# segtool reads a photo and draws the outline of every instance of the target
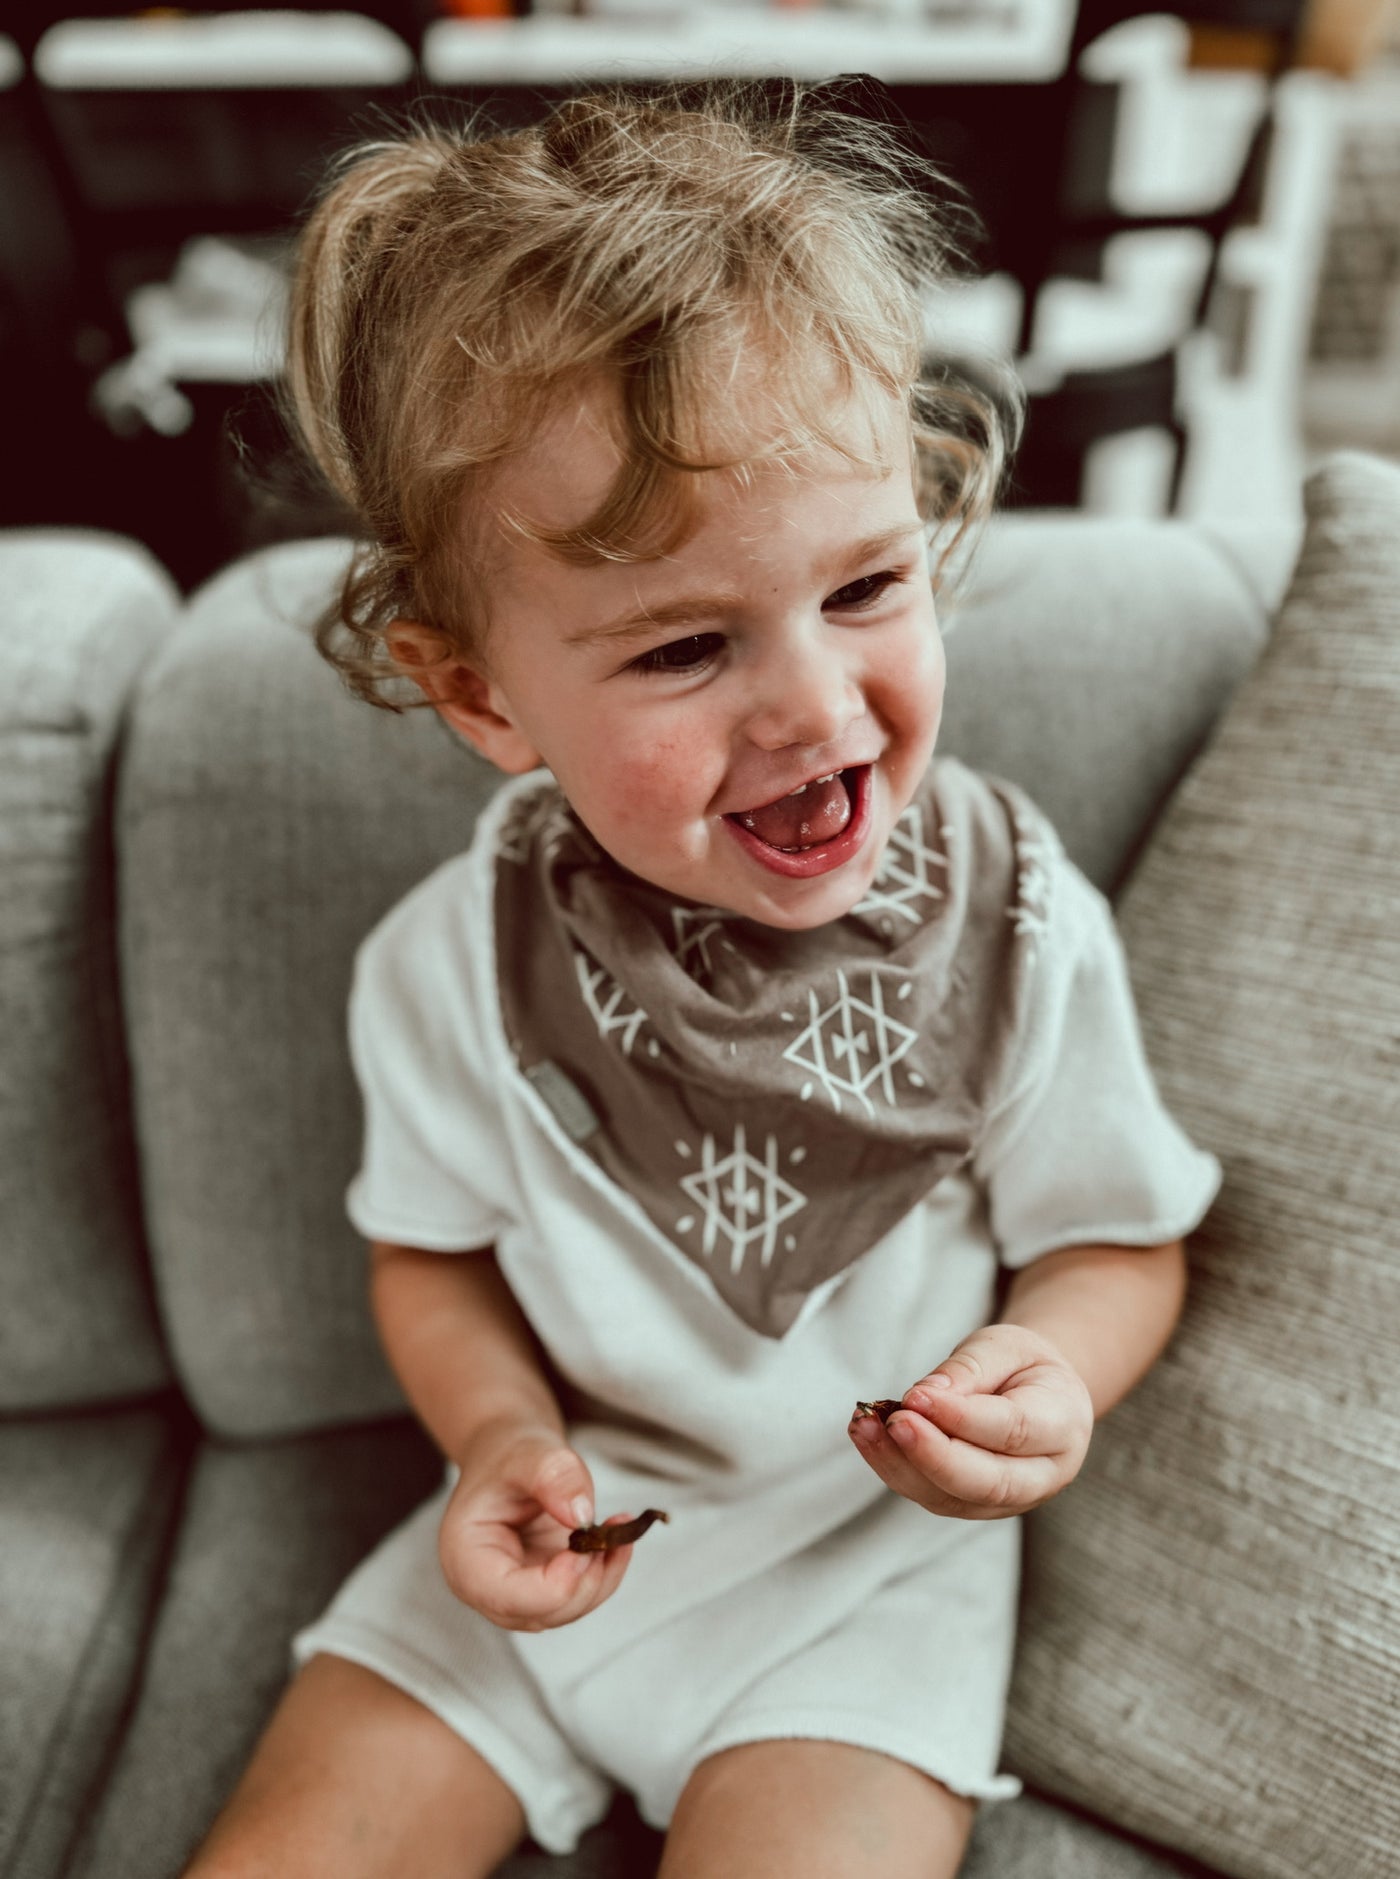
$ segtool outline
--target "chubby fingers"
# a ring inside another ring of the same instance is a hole
[[[633,1548],[626,1544],[611,1551],[580,1554],[570,1551],[566,1542],[543,1563],[537,1558],[522,1560],[516,1547],[486,1540],[474,1548],[464,1570],[453,1576],[453,1591],[492,1621],[506,1629],[536,1631],[571,1623],[606,1600],[617,1589],[629,1565]],[[627,1516],[617,1516],[604,1523],[610,1525]]]
[[[562,1443],[552,1442],[542,1446],[533,1457],[533,1466],[528,1481],[528,1487],[542,1509],[566,1531],[593,1523],[594,1487],[588,1468],[577,1451]]]
[[[942,1363],[912,1387],[931,1394],[945,1390],[963,1394],[995,1395],[1013,1384],[1052,1369],[1068,1369],[1062,1354],[1036,1331],[1012,1322],[998,1321],[981,1327],[968,1335]]]
[[[936,1387],[926,1380],[905,1391],[903,1409],[931,1422],[947,1436],[997,1454],[1016,1457],[1060,1455],[1073,1447],[1082,1418],[1078,1404],[1048,1383],[1030,1380],[999,1395]]]
[[[1093,1428],[1093,1407],[1085,1384],[1052,1343],[1025,1327],[998,1322],[973,1333],[939,1366],[905,1392],[901,1406],[884,1426],[877,1415],[854,1419],[850,1433],[867,1460],[891,1488],[933,1510],[980,1518],[1029,1510],[1058,1492],[1079,1471]]]
[[[1009,1456],[949,1434],[924,1415],[902,1408],[883,1426],[878,1417],[857,1418],[850,1426],[851,1437],[868,1463],[892,1490],[935,1512],[967,1518],[992,1518],[1023,1511],[1050,1497],[1063,1483],[1063,1468],[1057,1456]]]

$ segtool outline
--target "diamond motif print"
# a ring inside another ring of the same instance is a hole
[[[601,966],[596,965],[580,947],[574,950],[575,965],[584,1001],[604,1039],[617,1032],[624,1055],[630,1055],[640,1027],[646,1020],[647,1012],[631,1004],[625,991]]]
[[[823,1010],[814,991],[809,990],[809,1024],[782,1053],[785,1059],[815,1073],[839,1114],[842,1093],[856,1097],[871,1115],[875,1109],[868,1092],[876,1083],[885,1101],[893,1106],[898,1099],[891,1071],[916,1042],[918,1033],[892,1016],[886,1008],[880,975],[870,971],[867,995],[862,999],[851,990],[844,971],[837,970],[838,997]],[[802,1091],[804,1098],[811,1093],[810,1082]]]
[[[722,932],[722,917],[714,910],[706,908],[691,909],[673,908],[671,912],[673,931],[673,951],[677,962],[699,981],[713,970],[708,943]]]
[[[731,1152],[720,1157],[714,1137],[707,1132],[703,1138],[700,1169],[681,1178],[679,1185],[701,1211],[702,1251],[709,1258],[723,1241],[730,1247],[730,1272],[738,1274],[749,1251],[757,1244],[762,1265],[768,1266],[774,1252],[779,1227],[807,1204],[806,1197],[777,1172],[778,1149],[775,1136],[767,1135],[762,1161],[748,1151],[744,1124],[736,1124]],[[694,1231],[697,1221],[688,1215],[678,1222],[678,1232]]]
[[[853,909],[857,914],[898,916],[917,926],[925,914],[915,903],[926,898],[936,900],[944,897],[943,890],[930,879],[930,867],[947,867],[947,856],[925,843],[922,808],[912,803],[895,824],[870,891]]]

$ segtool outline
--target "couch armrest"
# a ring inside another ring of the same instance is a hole
[[[169,1381],[144,1257],[113,935],[112,780],[123,713],[136,674],[174,623],[178,597],[168,577],[136,543],[68,530],[0,532],[0,585],[6,683],[0,696],[0,1171],[0,1255],[6,1275],[6,1309],[0,1317],[0,1412],[133,1397]]]

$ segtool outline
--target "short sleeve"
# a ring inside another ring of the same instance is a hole
[[[973,1172],[985,1194],[1001,1264],[1016,1269],[1058,1248],[1084,1243],[1151,1247],[1183,1237],[1200,1223],[1219,1189],[1221,1170],[1215,1159],[1192,1143],[1164,1106],[1147,1061],[1122,946],[1106,899],[1063,857],[1054,870],[1051,911],[1028,993],[1022,1046],[1012,1054],[1013,1072],[974,1157]]]
[[[362,1163],[347,1193],[348,1217],[364,1237],[439,1251],[478,1249],[494,1243],[514,1216],[509,1185],[510,1158],[499,1111],[498,1080],[471,992],[473,974],[459,926],[445,911],[436,876],[371,933],[357,957],[349,1008],[349,1046],[363,1104]]]

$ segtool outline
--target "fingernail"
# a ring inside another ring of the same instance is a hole
[[[919,1411],[925,1411],[931,1407],[932,1398],[926,1390],[920,1389],[910,1392],[905,1407]]]
[[[952,1379],[945,1373],[933,1373],[928,1381],[931,1387],[938,1389],[948,1389],[952,1387]]]
[[[571,1503],[571,1510],[576,1526],[582,1527],[594,1524],[595,1517],[593,1504],[587,1497],[579,1496]]]
[[[908,1447],[915,1439],[916,1432],[909,1420],[894,1416],[886,1426],[889,1434],[901,1447]]]

